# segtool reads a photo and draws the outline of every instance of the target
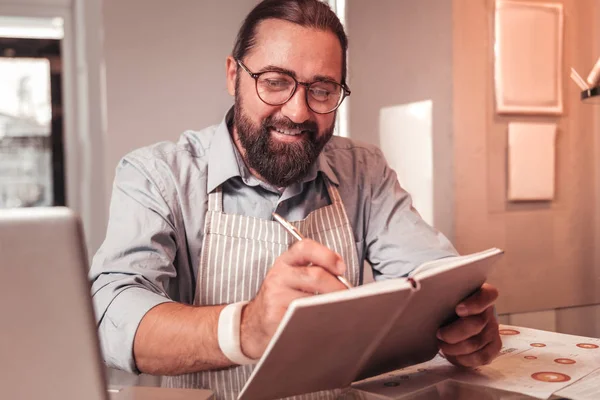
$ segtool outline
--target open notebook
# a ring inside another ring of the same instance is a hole
[[[299,299],[292,302],[270,343],[237,399],[271,399],[318,391],[345,387],[358,380],[429,360],[438,352],[436,333],[438,328],[456,318],[454,311],[456,305],[483,284],[491,271],[493,264],[503,252],[495,248],[465,256],[449,257],[425,263],[417,268],[407,277],[376,282],[348,290]]]

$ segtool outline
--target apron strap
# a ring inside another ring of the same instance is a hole
[[[347,215],[346,210],[336,185],[326,178],[325,181],[332,205],[334,207],[339,211],[341,215],[342,221],[346,223],[350,226],[350,223]],[[364,265],[359,264],[360,260],[356,260],[357,262],[357,267],[359,271],[359,275],[358,284],[362,286],[364,279]],[[356,252],[352,253],[352,258],[356,258]],[[352,240],[354,240],[354,236],[350,233]]]
[[[208,211],[219,212],[223,212],[223,198],[222,189],[219,184],[213,191],[209,193],[208,198]]]
[[[331,182],[327,177],[323,177],[325,178],[326,187],[332,204],[336,204],[341,205],[342,201],[338,190],[337,189],[336,185]]]

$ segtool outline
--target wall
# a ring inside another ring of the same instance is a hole
[[[175,2],[160,0],[104,0],[104,19],[107,101],[106,174],[106,193],[110,196],[115,167],[122,156],[136,148],[165,140],[176,140],[185,129],[199,129],[220,122],[233,100],[226,92],[225,77],[225,59],[232,49],[235,36],[245,16],[255,4],[257,0],[179,0]]]
[[[491,281],[500,287],[501,296],[498,306],[503,322],[580,334],[600,335],[600,327],[590,315],[599,315],[600,286],[598,270],[600,261],[600,218],[596,205],[600,203],[600,115],[598,107],[583,105],[579,100],[579,90],[567,77],[571,65],[586,75],[600,53],[600,3],[596,0],[564,0],[565,30],[563,72],[564,114],[559,117],[509,117],[495,115],[493,76],[493,0],[414,1],[402,0],[382,0],[375,3],[348,0],[347,21],[350,40],[349,70],[352,93],[350,105],[350,133],[353,138],[378,145],[378,115],[381,107],[431,98],[434,103],[435,217],[438,228],[451,237],[459,250],[464,253],[495,246],[505,249],[506,254]],[[506,203],[507,126],[509,121],[557,122],[559,129],[557,142],[556,199],[552,202]]]
[[[349,85],[352,91],[349,110],[349,129],[351,138],[379,145],[378,129],[379,111],[382,107],[431,99],[433,103],[434,212],[435,226],[452,239],[453,233],[453,183],[452,116],[452,0],[380,0],[373,2],[358,0],[347,0],[346,10],[347,28],[349,35]]]
[[[504,321],[516,324],[583,334],[593,332],[600,335],[599,327],[589,323],[594,307],[583,307],[600,301],[600,283],[598,279],[598,261],[595,249],[597,241],[595,222],[597,185],[594,175],[598,162],[594,155],[594,114],[599,109],[580,103],[578,88],[567,78],[571,65],[586,75],[599,54],[594,49],[593,26],[599,22],[590,11],[599,7],[593,0],[563,0],[565,15],[565,28],[563,74],[565,110],[561,117],[509,117],[496,115],[494,111],[493,64],[493,1],[453,0],[454,29],[454,109],[455,211],[455,243],[462,252],[469,252],[492,246],[502,247],[507,251],[491,280],[500,287],[501,295],[497,310],[501,313],[512,313]],[[553,202],[506,203],[506,169],[507,125],[509,121],[556,122],[559,126],[556,157],[556,197]]]

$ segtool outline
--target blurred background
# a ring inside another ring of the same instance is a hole
[[[542,107],[510,109],[511,96],[499,97],[502,80],[519,73],[521,58],[509,58],[511,47],[500,44],[501,27],[510,33],[512,25],[501,25],[498,15],[499,0],[329,0],[344,23],[349,37],[349,85],[353,93],[338,113],[337,134],[383,147],[390,164],[397,170],[401,183],[414,195],[415,205],[425,219],[449,237],[462,254],[499,246],[506,252],[492,279],[502,292],[497,308],[503,323],[600,338],[600,127],[600,106],[580,100],[581,89],[568,78],[571,66],[585,77],[600,55],[600,0],[531,0],[527,3],[559,5],[557,36],[522,36],[521,53],[544,68],[548,54],[556,54],[547,83],[557,107],[534,98]],[[163,140],[176,140],[185,129],[200,129],[220,122],[233,100],[225,90],[225,63],[240,24],[257,0],[0,0],[0,208],[68,205],[82,216],[90,257],[103,241],[114,171],[119,159],[131,150]],[[531,141],[520,153],[512,148],[512,125],[553,126],[555,136],[542,164],[533,154],[546,145]],[[523,175],[526,190],[539,179],[550,179],[551,194],[521,198],[512,192]],[[532,73],[515,91],[537,79]],[[514,161],[525,154],[525,167]],[[546,38],[549,47],[535,45]]]

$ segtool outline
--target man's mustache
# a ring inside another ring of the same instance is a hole
[[[316,123],[312,121],[307,121],[299,124],[292,121],[286,118],[281,118],[275,119],[270,117],[265,119],[263,123],[263,128],[277,128],[289,130],[296,130],[307,131],[311,133],[315,133],[318,131],[318,127]]]

